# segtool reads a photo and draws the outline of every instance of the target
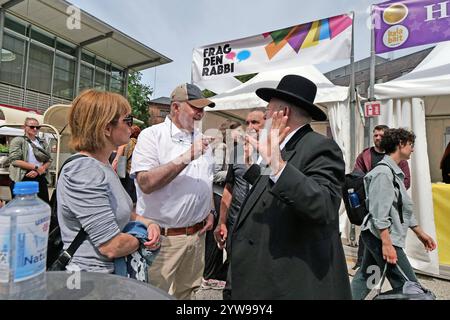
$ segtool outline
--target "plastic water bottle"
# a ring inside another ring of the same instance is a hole
[[[350,204],[352,208],[358,208],[360,205],[360,203],[358,195],[354,190],[353,188],[349,189],[348,190],[348,195]]]
[[[0,299],[46,299],[46,280],[45,273],[46,267],[47,247],[51,210],[49,205],[37,197],[39,186],[38,181],[16,182],[13,191],[15,198],[0,210]]]

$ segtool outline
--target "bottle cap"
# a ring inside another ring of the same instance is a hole
[[[16,195],[25,195],[34,194],[39,192],[39,183],[35,181],[27,181],[23,182],[16,182],[14,185],[13,194]]]

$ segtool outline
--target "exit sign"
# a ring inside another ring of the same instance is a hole
[[[379,116],[380,114],[380,102],[378,101],[372,101],[370,102],[366,102],[364,106],[365,113],[365,117],[370,117]]]

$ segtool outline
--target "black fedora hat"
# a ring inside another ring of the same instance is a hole
[[[311,81],[299,75],[285,75],[280,81],[276,89],[272,88],[260,88],[256,90],[256,94],[262,99],[268,102],[273,98],[277,98],[293,104],[303,109],[310,114],[313,120],[324,121],[327,119],[327,115],[317,106],[313,104],[317,90],[317,86]]]

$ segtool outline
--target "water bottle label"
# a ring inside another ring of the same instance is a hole
[[[11,219],[8,215],[7,217],[0,217],[0,283],[8,283],[9,279],[10,271],[10,252],[11,248],[10,244],[11,230]]]
[[[17,223],[16,246],[16,268],[14,278],[14,282],[17,282],[29,279],[34,277],[45,271],[46,267],[47,244],[48,240],[48,233],[50,222],[50,217],[46,213],[29,216],[17,216]]]

